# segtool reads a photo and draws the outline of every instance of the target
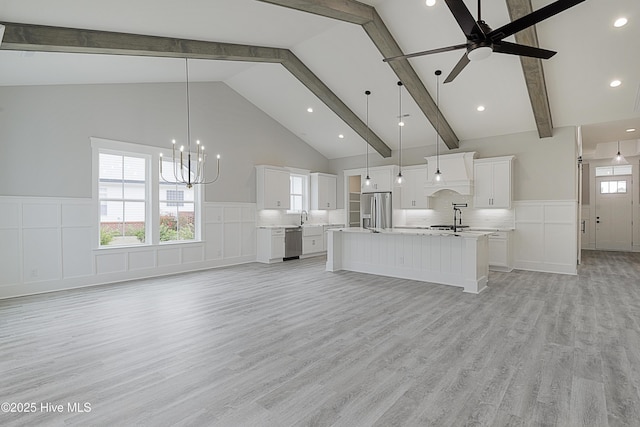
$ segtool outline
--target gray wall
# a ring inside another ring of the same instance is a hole
[[[477,151],[476,158],[483,158],[515,155],[514,172],[514,200],[520,201],[529,200],[576,200],[576,177],[577,157],[575,133],[575,127],[555,128],[553,137],[540,139],[536,131],[530,132],[462,141],[458,150],[441,150],[440,154],[448,154],[462,151],[466,152]],[[342,208],[344,203],[342,173],[344,169],[364,168],[365,164],[365,156],[357,156],[330,160],[331,172],[339,175],[338,184],[338,206]],[[403,150],[403,165],[425,164],[424,157],[436,155],[435,148],[431,149],[425,147]],[[369,153],[369,166],[377,166],[398,164],[397,152],[395,150],[391,158],[384,159],[376,153]]]
[[[90,136],[168,148],[173,137],[182,142],[186,140],[186,120],[185,87],[183,83],[169,84],[126,84],[0,87],[0,196],[19,196],[91,197],[91,150],[89,140]],[[190,90],[192,139],[200,138],[210,154],[220,153],[222,157],[222,176],[218,182],[206,187],[205,201],[255,202],[255,164],[285,165],[325,172],[330,171],[327,159],[223,83],[193,83]]]

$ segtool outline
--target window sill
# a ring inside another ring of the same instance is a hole
[[[105,246],[92,249],[95,252],[112,252],[125,251],[129,252],[134,251],[141,251],[158,248],[170,246],[191,246],[200,245],[204,243],[202,240],[195,240],[191,241],[178,241],[162,242],[158,244],[127,245],[111,246]]]

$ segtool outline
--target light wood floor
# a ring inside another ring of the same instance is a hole
[[[286,426],[290,425],[347,426],[399,426],[640,425],[640,254],[586,252],[578,277],[518,271],[490,274],[490,289],[479,295],[463,294],[459,288],[345,272],[326,273],[323,257],[273,265],[251,264],[182,275],[0,301],[0,402],[37,403],[35,414],[0,413],[0,425],[147,425]],[[91,412],[69,413],[67,403],[89,403]],[[41,403],[64,404],[64,413],[42,412]]]

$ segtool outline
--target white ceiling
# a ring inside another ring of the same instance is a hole
[[[398,148],[398,79],[360,26],[252,0],[193,0],[185,2],[151,0],[95,2],[79,0],[30,0],[0,0],[0,21],[70,27],[289,48],[364,121],[366,117],[366,90],[371,90],[369,126],[393,149]],[[640,3],[636,0],[588,0],[537,25],[539,46],[559,53],[543,63],[554,127],[582,125],[586,152],[600,142],[640,138],[640,54]],[[280,65],[221,61],[189,60],[190,81],[223,81],[328,158],[356,155],[364,152],[364,141]],[[535,124],[518,56],[494,54],[487,60],[470,64],[453,82],[440,87],[440,107],[458,137],[462,140],[536,130]],[[23,85],[185,81],[183,59],[0,51],[0,85]],[[375,6],[404,53],[463,43],[464,36],[442,0],[427,8],[422,0],[370,0],[362,2]],[[403,130],[403,147],[417,147],[435,144],[435,132],[410,96],[404,91],[402,108],[406,124]],[[435,69],[442,69],[444,79],[464,51],[455,51],[410,59],[412,65],[435,100]],[[509,21],[505,0],[483,1],[483,19],[494,29]],[[624,28],[613,28],[613,21],[624,14],[630,21]],[[548,4],[552,0],[532,0],[534,10]],[[476,14],[476,0],[464,0],[472,14]],[[616,77],[623,84],[614,90],[607,84]],[[483,113],[475,111],[480,103],[487,108]],[[623,131],[630,127],[638,129],[634,134]]]

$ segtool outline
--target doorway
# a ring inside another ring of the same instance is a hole
[[[596,178],[596,185],[595,194],[596,208],[595,247],[599,250],[632,251],[632,237],[633,233],[632,226],[633,211],[632,198],[632,181],[631,176],[601,176]]]

